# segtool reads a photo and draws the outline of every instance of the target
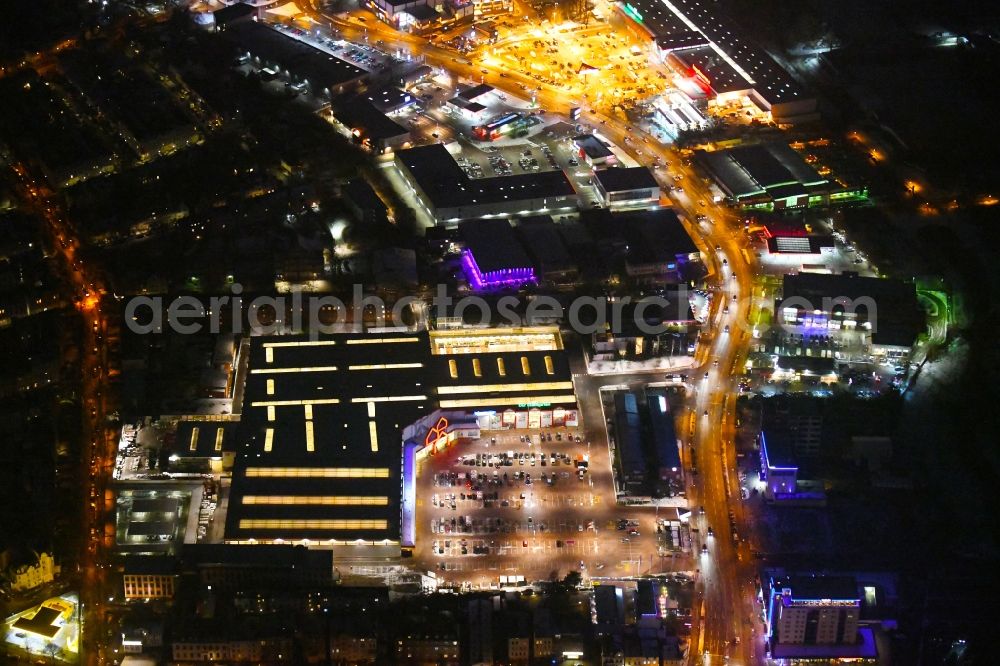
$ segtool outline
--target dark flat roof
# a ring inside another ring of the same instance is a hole
[[[728,151],[696,151],[696,160],[718,183],[725,190],[727,195],[738,199],[749,196],[762,194],[766,192],[764,187],[755,181],[753,177],[731,156]]]
[[[644,260],[663,261],[673,261],[678,255],[696,253],[698,249],[680,221],[675,211],[671,207],[648,211],[640,211],[625,215],[626,234],[630,241],[630,260],[637,262]]]
[[[247,568],[283,568],[302,567],[333,575],[333,550],[312,550],[300,545],[282,544],[259,544],[252,547],[230,544],[206,544],[186,544],[181,551],[180,561],[186,567],[223,566]]]
[[[627,477],[642,476],[646,474],[646,463],[641,444],[641,426],[635,393],[620,392],[615,394],[615,430],[623,474]]]
[[[841,575],[821,575],[791,574],[773,578],[773,592],[780,595],[783,588],[791,588],[791,599],[806,600],[830,599],[835,600],[860,600],[857,587],[857,581],[853,576]]]
[[[768,465],[775,468],[798,468],[794,453],[793,442],[788,432],[780,429],[766,429],[761,432],[761,443]]]
[[[432,20],[441,16],[434,7],[427,5],[413,5],[415,6],[406,7],[397,11],[408,13],[408,14],[418,21],[427,21]]]
[[[574,136],[574,141],[578,148],[584,151],[585,154],[592,159],[599,159],[614,155],[607,145],[591,134]]]
[[[575,194],[575,190],[565,174],[560,170],[476,179],[470,179],[454,160],[443,144],[433,144],[397,151],[396,155],[434,206],[438,208],[495,203],[553,196],[569,196]]]
[[[665,395],[659,394],[647,394],[647,402],[655,452],[658,467],[667,468],[681,469],[681,462],[674,418]]]
[[[354,178],[345,184],[342,191],[345,197],[352,203],[359,208],[365,211],[374,211],[377,215],[384,216],[387,214],[388,210],[384,203],[367,181],[363,178]]]
[[[533,259],[537,270],[544,277],[545,273],[555,273],[575,270],[577,266],[565,245],[555,222],[548,216],[536,216],[519,220],[516,232],[521,238],[526,249]]]
[[[14,622],[13,628],[26,631],[51,638],[55,636],[62,627],[53,625],[60,615],[60,611],[44,606],[37,610],[32,618],[22,617]]]
[[[457,96],[468,101],[472,101],[481,96],[494,90],[494,88],[487,84],[480,84],[466,89],[459,93]]]
[[[175,434],[175,441],[173,453],[181,457],[221,457],[224,452],[235,450],[235,437],[238,425],[234,422],[199,421],[183,420],[178,422]],[[134,500],[132,509],[135,510],[135,504],[143,500]],[[194,441],[194,447],[192,450],[192,437]]]
[[[236,42],[241,48],[266,61],[279,63],[283,67],[298,76],[308,80],[313,89],[320,90],[333,87],[366,76],[365,71],[347,62],[273,29],[264,24],[254,21],[248,21],[232,25],[222,33],[227,38]]]
[[[764,188],[768,188],[797,182],[793,175],[768,149],[764,144],[738,147],[727,150],[728,155],[748,173],[753,180]]]
[[[651,171],[645,167],[612,167],[595,171],[595,176],[604,190],[609,193],[660,187]]]
[[[401,430],[434,408],[433,387],[427,381],[430,353],[427,333],[343,333],[311,340],[306,336],[255,337],[251,342],[240,432],[226,527],[226,539],[283,538],[397,540],[399,533]],[[341,520],[364,519],[385,521],[386,529],[368,528],[327,529],[306,527],[302,522],[287,526],[263,527],[240,523],[245,520]],[[382,504],[266,503],[246,501],[247,496],[373,496],[386,499]],[[337,472],[286,472],[280,468],[305,469],[379,470],[376,477]],[[313,450],[307,449],[311,423]]]
[[[177,559],[171,556],[161,555],[129,555],[125,557],[124,568],[124,574],[129,575],[172,575],[177,573]]]
[[[472,254],[480,271],[486,274],[505,269],[532,267],[532,263],[516,235],[509,221],[505,219],[466,220],[459,224],[459,232],[467,248]]]
[[[400,474],[402,430],[436,409],[441,401],[468,398],[486,406],[492,394],[531,402],[534,396],[558,393],[573,396],[573,389],[540,391],[530,384],[572,380],[564,351],[432,355],[427,332],[387,332],[383,333],[341,333],[318,336],[273,336],[252,338],[225,534],[227,540],[274,539],[397,541],[400,533]],[[303,521],[384,521],[384,527],[357,523],[308,523]],[[473,359],[481,361],[480,378],[474,373]],[[506,375],[499,374],[498,357],[504,360]],[[526,357],[530,373],[523,373],[521,357]],[[455,360],[456,376],[452,377],[449,361]],[[474,389],[490,385],[491,394]],[[277,522],[250,524],[248,520]]]
[[[815,309],[824,309],[824,299],[847,298],[859,304],[858,317],[862,320],[872,320],[872,341],[877,344],[908,346],[912,344],[916,336],[925,326],[925,315],[917,300],[915,284],[901,280],[888,278],[862,277],[852,273],[838,275],[815,273],[801,273],[793,275],[785,275],[783,282],[783,297],[777,306],[791,298],[806,300]],[[876,304],[877,312],[869,312],[862,299],[870,299]]]
[[[388,113],[396,111],[406,106],[415,102],[414,97],[409,93],[394,87],[385,87],[367,93],[364,97],[381,113]]]
[[[382,139],[389,139],[408,134],[409,130],[385,115],[370,101],[362,97],[356,97],[339,105],[334,114],[335,118],[344,125],[349,128],[358,130],[362,136],[377,140]]]
[[[239,2],[229,5],[213,12],[213,16],[217,25],[224,25],[231,21],[254,15],[257,11],[256,8],[246,3]]]
[[[140,522],[130,521],[128,525],[127,532],[127,536],[159,536],[172,534],[176,531],[177,525],[172,521],[152,521]]]
[[[712,152],[696,151],[696,158],[731,196],[738,198],[766,193],[774,198],[784,198],[808,193],[806,187],[827,183],[826,179],[821,176],[791,147],[782,143],[766,143],[739,147]]]

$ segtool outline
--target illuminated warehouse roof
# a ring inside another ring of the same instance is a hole
[[[717,3],[706,0],[629,0],[621,5],[624,13],[646,29],[660,45],[688,65],[693,65],[708,77],[712,89],[719,93],[741,90],[754,90],[769,106],[806,100],[807,96],[799,85],[766,51],[742,38],[738,28],[722,14]]]
[[[226,532],[227,540],[308,538],[320,541],[356,539],[372,542],[397,539],[399,526],[399,476],[401,429],[433,409],[432,389],[426,382],[429,347],[426,334],[337,334],[313,341],[292,337],[252,339],[238,448]]]
[[[570,370],[556,329],[489,329],[437,334],[403,332],[334,334],[311,340],[304,336],[256,337],[251,343],[225,536],[228,542],[310,541],[319,544],[398,544],[400,532],[400,471],[403,429],[440,407],[471,410],[544,403],[572,408],[575,404]]]

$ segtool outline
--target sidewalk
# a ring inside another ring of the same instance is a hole
[[[591,375],[613,375],[631,373],[640,373],[669,372],[693,368],[697,365],[695,359],[689,355],[682,357],[662,357],[640,361],[629,361],[625,360],[613,361],[590,361],[587,365],[587,373]]]

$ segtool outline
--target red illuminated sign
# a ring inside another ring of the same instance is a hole
[[[445,417],[440,417],[436,424],[429,430],[425,438],[425,447],[431,447],[431,455],[436,454],[438,445],[441,440],[446,438],[447,434],[447,430],[449,423]]]

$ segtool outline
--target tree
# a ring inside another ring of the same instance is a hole
[[[567,573],[565,577],[563,578],[562,583],[567,589],[576,589],[582,582],[582,576],[580,572],[575,570]]]

